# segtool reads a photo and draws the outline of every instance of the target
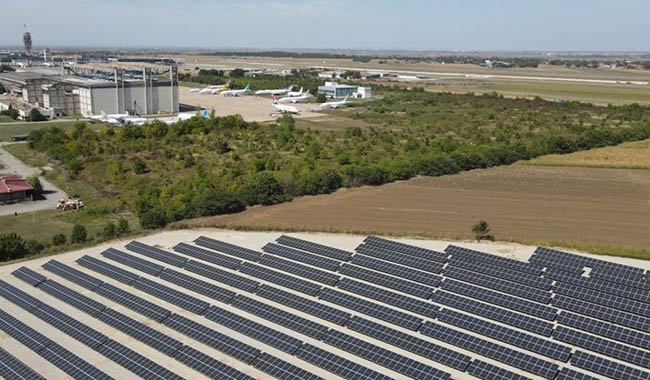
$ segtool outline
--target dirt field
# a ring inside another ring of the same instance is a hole
[[[626,143],[615,146],[582,151],[564,155],[547,155],[528,161],[520,163],[526,165],[551,166],[597,167],[606,168],[620,168],[643,169],[650,169],[650,140]]]
[[[257,207],[240,214],[191,221],[193,225],[301,230],[342,231],[365,233],[421,235],[449,238],[469,238],[471,225],[482,219],[488,220],[497,239],[527,241],[537,240],[574,242],[646,249],[650,247],[650,171],[617,169],[541,167],[517,165],[468,172],[457,175],[433,178],[427,177],[376,187],[345,189],[329,195],[300,198],[290,203],[267,207]]]
[[[247,121],[263,121],[274,120],[279,114],[270,115],[276,110],[272,106],[272,101],[270,97],[257,97],[252,95],[237,97],[225,97],[221,95],[204,95],[197,93],[190,93],[191,88],[180,86],[179,92],[180,103],[185,104],[192,105],[197,107],[214,109],[216,116],[226,116],[235,114],[239,114]],[[325,114],[317,113],[318,109],[317,104],[288,104],[294,106],[300,110],[300,114],[293,116],[297,118],[318,117],[325,117]]]

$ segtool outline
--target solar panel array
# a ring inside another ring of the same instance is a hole
[[[89,297],[23,266],[12,273],[25,284],[46,293],[213,379],[248,379],[252,377],[158,330],[156,323],[224,353],[231,358],[282,380],[322,379],[296,361],[288,362],[264,350],[267,346],[345,379],[390,379],[389,374],[363,365],[367,361],[411,379],[448,379],[453,376],[441,367],[417,360],[417,356],[481,379],[529,379],[523,373],[552,380],[574,379],[597,380],[592,374],[617,379],[650,379],[650,281],[643,269],[539,247],[528,263],[450,244],[443,252],[370,236],[352,252],[284,235],[258,251],[202,236],[190,244],[181,242],[170,251],[134,241],[125,246],[134,255],[110,247],[100,254],[118,265],[86,255],[77,260],[77,265],[124,285],[117,286],[55,260],[47,261],[42,268],[93,293]],[[135,374],[148,379],[181,379],[154,361],[5,282],[0,280],[0,296]],[[26,337],[9,324],[9,314],[0,314],[0,329],[68,373],[79,375],[96,368],[41,335],[40,341]],[[19,360],[0,349],[0,375],[8,370],[42,378]],[[153,321],[154,325],[139,322],[96,300],[99,295]],[[233,331],[263,344],[258,347],[242,342],[224,331]],[[189,318],[166,308],[163,301],[204,319]],[[145,300],[133,291],[145,292],[160,302]],[[214,323],[228,330],[210,328],[209,323]]]

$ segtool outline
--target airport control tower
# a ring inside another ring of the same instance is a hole
[[[25,23],[24,28],[25,26],[25,31],[23,35],[23,40],[25,49],[28,55],[31,55],[32,51],[32,40],[31,33],[27,30],[27,26]]]

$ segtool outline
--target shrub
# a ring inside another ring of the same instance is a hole
[[[87,239],[87,232],[86,228],[82,225],[76,223],[73,227],[70,239],[71,243],[82,243],[86,241]]]
[[[490,234],[490,228],[489,223],[483,220],[480,220],[479,222],[472,227],[472,231],[474,234],[477,241],[484,240],[494,240],[494,236]]]
[[[35,240],[30,240],[26,242],[26,250],[27,248],[29,254],[36,254],[42,252],[45,248],[44,244],[41,243]]]
[[[106,238],[112,238],[116,236],[117,234],[117,229],[116,225],[112,222],[108,222],[104,227],[102,232],[102,236]]]
[[[134,162],[133,166],[133,170],[135,174],[142,174],[146,173],[148,169],[147,168],[145,161],[140,158],[137,158]]]
[[[117,231],[117,235],[120,236],[125,234],[129,232],[129,225],[127,220],[123,218],[120,218],[118,221],[117,228],[116,233]]]
[[[6,261],[24,257],[29,253],[28,249],[24,240],[18,235],[14,233],[10,233],[6,234],[0,234],[0,261]]]
[[[30,111],[29,116],[29,120],[33,122],[44,121],[48,120],[45,116],[41,114],[39,110],[36,108],[34,108]]]
[[[34,195],[39,195],[43,192],[43,188],[39,178],[38,175],[34,175],[32,176],[31,176],[26,179],[28,183],[32,186]]]
[[[281,184],[276,180],[272,174],[266,172],[262,172],[254,176],[250,177],[245,186],[244,193],[247,203],[251,205],[257,204],[268,205],[279,203],[287,200],[287,195]]]
[[[52,244],[56,246],[58,246],[66,244],[67,240],[66,236],[62,233],[61,233],[54,235],[52,238]]]
[[[165,215],[162,209],[158,208],[152,208],[143,213],[140,218],[140,223],[143,228],[148,229],[155,229],[163,227],[167,224],[167,220]]]

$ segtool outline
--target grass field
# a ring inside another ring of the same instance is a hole
[[[0,123],[0,141],[11,141],[11,137],[15,135],[24,135],[29,134],[32,130],[49,127],[57,126],[66,129],[71,129],[77,121],[75,120],[61,120],[63,121],[51,122],[45,122],[33,123],[12,121],[11,123]]]
[[[463,79],[455,80],[445,79],[425,85],[428,90],[437,91],[447,91],[457,93],[473,92],[478,94],[496,92],[507,97],[516,97],[531,98],[537,96],[549,100],[560,99],[604,105],[611,104],[618,105],[634,103],[645,104],[650,104],[650,86],[626,86],[583,84],[557,83],[522,81],[467,80]]]
[[[599,168],[647,169],[650,169],[650,140],[625,143],[616,146],[599,148],[590,150],[561,155],[555,154],[542,156],[532,160],[519,162],[523,165],[548,166],[590,167]]]

